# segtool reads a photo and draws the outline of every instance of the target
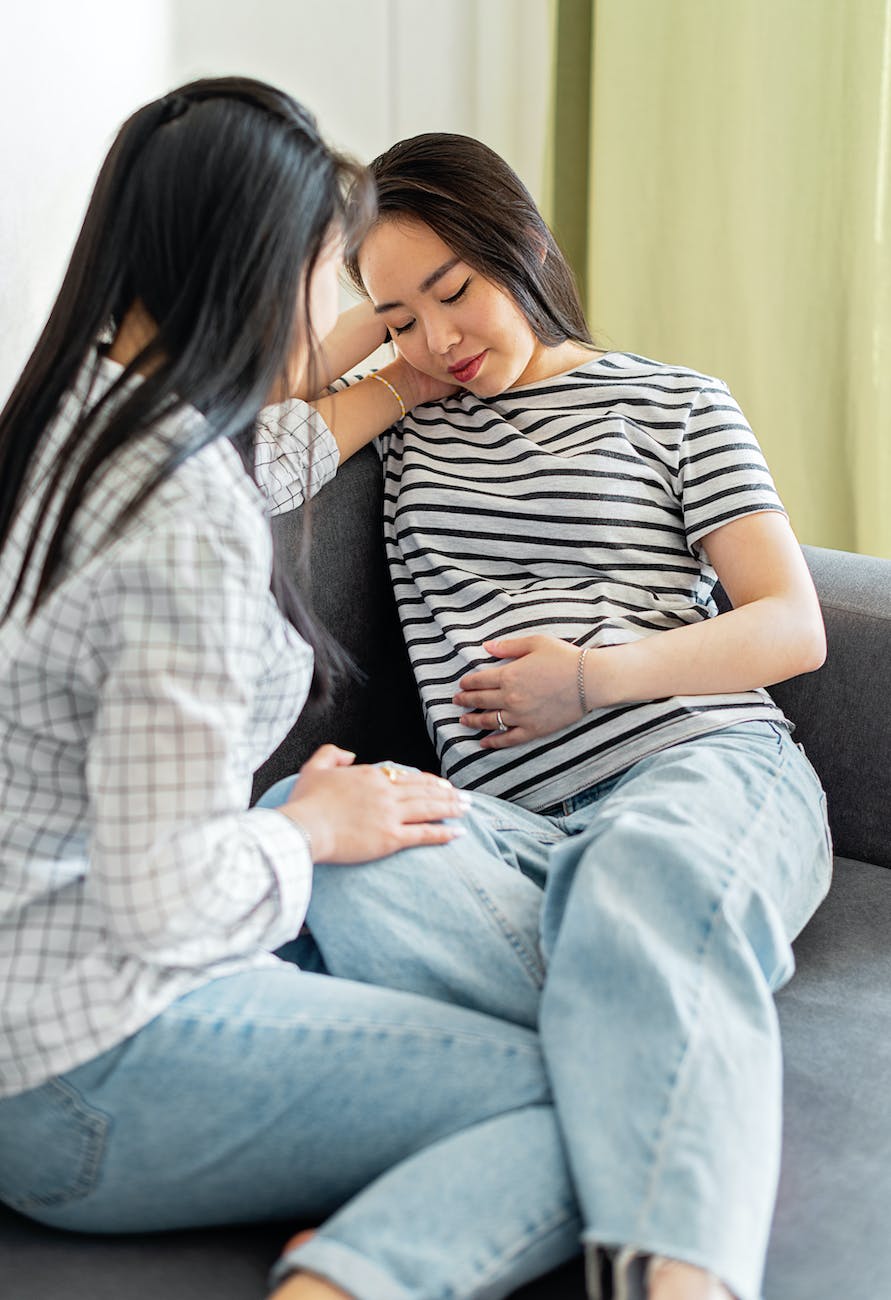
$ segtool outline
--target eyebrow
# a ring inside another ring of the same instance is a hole
[[[462,259],[456,256],[435,270],[420,284],[419,289],[420,293],[426,293]],[[405,306],[401,302],[393,301],[374,306],[375,314],[380,314],[398,307]]]

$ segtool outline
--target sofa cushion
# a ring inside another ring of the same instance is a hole
[[[891,1114],[887,1099],[887,1081],[891,1072],[891,873],[882,867],[836,858],[834,879],[828,897],[794,945],[799,971],[777,998],[784,1048],[785,1074],[783,1165],[765,1284],[765,1300],[874,1300],[891,1295],[891,1235],[887,1230],[887,1208],[891,1195]]]

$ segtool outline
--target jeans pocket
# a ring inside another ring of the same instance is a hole
[[[85,1197],[94,1189],[99,1179],[111,1123],[110,1117],[88,1104],[76,1089],[63,1078],[57,1078],[38,1088],[0,1102],[0,1199],[12,1208],[39,1219],[41,1210],[48,1210]]]

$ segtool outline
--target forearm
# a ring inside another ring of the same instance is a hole
[[[309,401],[319,397],[335,379],[339,378],[371,355],[387,339],[387,331],[380,318],[375,315],[371,303],[365,301],[341,314],[333,331],[322,341],[315,359],[315,365],[291,395]]]
[[[417,394],[408,368],[404,362],[398,359],[376,371],[387,383],[369,376],[334,395],[321,398],[311,404],[319,413],[337,443],[342,462],[394,423],[417,403]],[[389,383],[402,400],[402,407],[388,385]]]
[[[678,696],[723,694],[765,687],[819,667],[825,659],[825,635],[817,603],[791,600],[780,596],[767,596],[703,622],[652,635],[637,642],[595,650],[585,658],[585,689],[589,700],[603,700],[611,705]]]

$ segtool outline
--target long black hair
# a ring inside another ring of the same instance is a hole
[[[201,411],[206,420],[188,422],[191,438],[178,443],[152,479],[144,482],[107,532],[110,542],[159,484],[187,458],[216,437],[228,437],[238,449],[247,473],[254,478],[254,434],[257,414],[287,373],[287,363],[302,330],[309,357],[314,347],[306,297],[311,276],[327,240],[340,235],[351,249],[374,217],[373,188],[364,169],[332,151],[321,138],[313,117],[291,97],[264,83],[236,77],[195,81],[141,108],[122,125],[100,172],[61,289],[41,336],[0,417],[0,552],[9,536],[30,465],[50,422],[100,338],[117,329],[131,306],[140,302],[159,329],[97,403],[82,412],[63,445],[43,502],[49,502],[74,457],[86,451],[62,503],[27,617],[31,619],[58,576],[66,535],[92,476],[121,446],[188,405]],[[339,656],[276,557],[270,586],[283,613],[317,650],[312,698],[324,698]],[[39,531],[34,527],[4,619],[19,596]],[[120,391],[137,370],[147,376],[120,400]]]
[[[376,186],[378,221],[411,217],[429,226],[460,259],[508,293],[517,304],[538,340],[549,347],[570,340],[594,347],[572,271],[527,188],[503,158],[487,146],[472,137],[451,133],[425,133],[397,143],[369,164]],[[358,291],[365,293],[355,253],[346,261],[350,277]]]

